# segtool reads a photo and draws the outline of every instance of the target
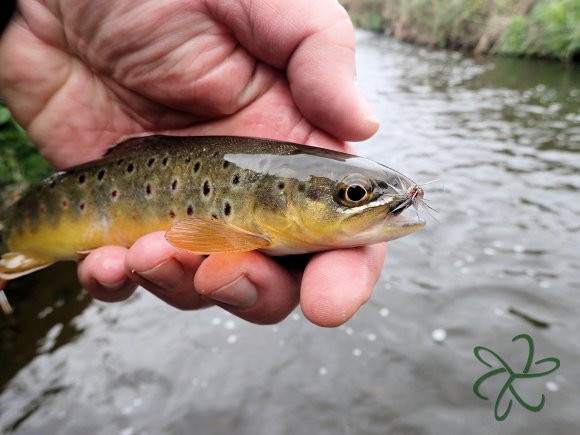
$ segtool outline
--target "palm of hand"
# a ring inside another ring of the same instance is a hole
[[[271,137],[326,146],[341,146],[342,142],[330,139],[304,118],[294,99],[300,100],[300,82],[291,90],[292,66],[290,62],[300,37],[289,38],[276,50],[267,47],[269,42],[247,34],[249,27],[228,28],[233,20],[226,9],[208,8],[205,2],[176,1],[160,7],[157,2],[100,2],[82,6],[73,1],[60,1],[55,12],[35,2],[22,4],[24,19],[18,17],[19,25],[9,36],[19,38],[19,44],[3,56],[16,58],[9,70],[1,73],[14,90],[5,97],[14,101],[13,110],[47,158],[57,166],[68,166],[101,156],[105,149],[125,136],[148,132],[161,132],[183,134],[233,134]],[[276,31],[263,25],[266,38]],[[308,112],[311,101],[303,101],[302,108]]]

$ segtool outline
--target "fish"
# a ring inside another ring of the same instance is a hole
[[[417,185],[404,175],[370,159],[341,152],[288,142],[257,138],[229,136],[155,136],[134,137],[112,147],[103,158],[57,172],[29,191],[10,207],[4,222],[3,246],[0,262],[0,279],[11,280],[44,268],[56,262],[81,259],[97,247],[108,245],[131,246],[137,239],[150,232],[164,230],[169,243],[177,248],[201,255],[258,250],[269,255],[289,255],[360,246],[397,239],[421,229],[426,223],[421,219],[401,215],[401,193]]]

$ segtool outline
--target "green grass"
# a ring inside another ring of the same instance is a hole
[[[23,190],[31,184],[35,184],[49,175],[52,171],[48,163],[38,152],[29,139],[25,131],[16,123],[7,107],[0,101],[0,211],[11,202],[15,193]]]

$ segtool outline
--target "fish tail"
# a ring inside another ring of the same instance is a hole
[[[11,280],[47,267],[54,263],[54,260],[18,252],[9,252],[2,255],[0,259],[0,280]]]
[[[9,281],[0,279],[0,307],[5,314],[8,315],[13,313],[13,311],[12,307],[9,302],[4,291],[4,288],[8,282]]]

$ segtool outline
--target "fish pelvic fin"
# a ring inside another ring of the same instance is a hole
[[[165,236],[168,242],[177,248],[198,254],[206,255],[218,253],[241,252],[255,250],[269,246],[271,243],[269,239],[263,235],[254,233],[224,222],[214,219],[191,217],[174,224]]]
[[[29,274],[47,267],[53,264],[55,261],[49,259],[38,257],[24,253],[16,252],[9,252],[2,255],[0,259],[0,279],[5,280],[10,280],[15,279],[21,276]]]

